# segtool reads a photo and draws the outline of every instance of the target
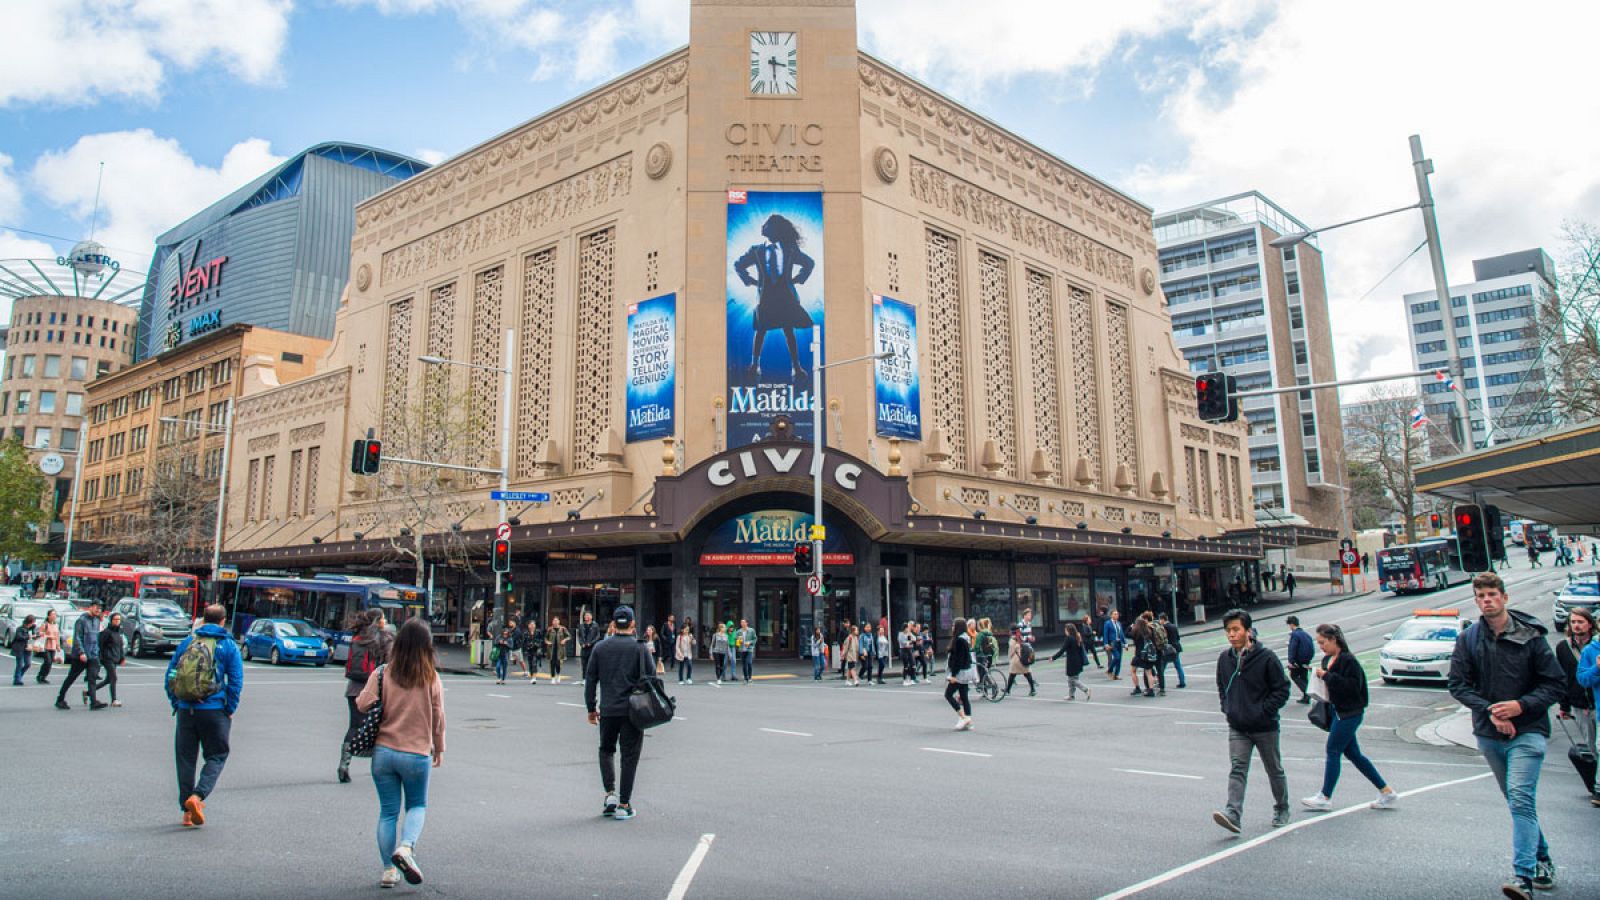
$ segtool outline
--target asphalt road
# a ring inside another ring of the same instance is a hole
[[[1374,685],[1362,746],[1405,798],[1397,812],[1367,810],[1373,790],[1347,766],[1331,814],[1307,813],[1297,802],[1319,788],[1323,736],[1287,707],[1283,743],[1296,810],[1292,829],[1270,830],[1270,793],[1259,765],[1253,771],[1242,836],[1227,835],[1209,820],[1226,795],[1226,736],[1211,677],[1222,637],[1211,633],[1185,639],[1191,686],[1158,699],[1130,698],[1127,685],[1090,670],[1093,701],[1066,703],[1058,664],[1040,664],[1041,696],[979,705],[975,731],[957,734],[938,685],[847,688],[782,677],[747,685],[673,685],[682,718],[648,736],[632,822],[601,820],[594,729],[585,723],[577,686],[508,684],[470,675],[447,676],[448,749],[432,783],[427,828],[417,852],[428,882],[395,892],[467,897],[669,897],[704,836],[714,835],[682,897],[820,896],[903,897],[1144,897],[1489,897],[1509,871],[1509,816],[1480,758],[1470,750],[1417,743],[1414,728],[1456,708],[1442,687]],[[124,670],[121,710],[61,712],[50,708],[53,690],[32,685],[0,690],[0,759],[6,760],[6,826],[0,830],[0,894],[9,897],[165,897],[196,890],[241,896],[377,896],[376,799],[361,761],[354,784],[338,785],[333,771],[345,715],[338,672],[248,664],[244,701],[233,728],[233,752],[202,829],[181,830],[170,755],[172,722],[160,686],[161,660]],[[1541,816],[1560,869],[1559,897],[1600,896],[1600,864],[1592,850],[1600,812],[1588,804],[1557,737],[1541,785]],[[1419,601],[1378,595],[1300,614],[1304,624],[1343,623],[1375,681],[1371,653]],[[1513,603],[1544,617],[1565,569],[1510,573]],[[1281,617],[1259,623],[1263,640],[1282,651]],[[1420,602],[1470,605],[1464,586]]]

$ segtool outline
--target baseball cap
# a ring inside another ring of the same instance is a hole
[[[613,613],[613,622],[619,626],[624,627],[632,624],[634,620],[634,612],[631,607],[624,605],[616,607]]]

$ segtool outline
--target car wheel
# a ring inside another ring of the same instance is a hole
[[[1382,676],[1383,683],[1390,685],[1397,683],[1398,679],[1392,677],[1386,676]]]
[[[316,667],[320,668],[324,668],[327,664],[327,660],[323,659],[316,662]]]
[[[241,643],[241,653],[243,660],[248,661],[252,660],[252,656],[249,641],[245,641]]]
[[[279,651],[277,647],[274,647],[270,653],[270,662],[274,665],[281,665],[281,659]]]
[[[143,650],[142,639],[136,634],[130,642],[129,649],[129,655],[134,659],[140,658],[143,654]]]

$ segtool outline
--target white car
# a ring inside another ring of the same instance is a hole
[[[1553,624],[1558,632],[1564,632],[1572,609],[1576,607],[1586,607],[1593,611],[1600,610],[1600,571],[1589,570],[1570,573],[1568,583],[1556,592],[1552,613]]]
[[[1448,677],[1451,657],[1460,628],[1459,611],[1454,609],[1436,610],[1416,610],[1414,615],[1386,637],[1387,642],[1379,652],[1380,675],[1385,683],[1393,683],[1404,678],[1444,682]]]

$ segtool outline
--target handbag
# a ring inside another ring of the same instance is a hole
[[[377,700],[363,715],[347,744],[352,756],[363,757],[371,757],[376,744],[376,739],[382,722],[383,710],[383,677],[386,666],[380,666],[377,670]]]
[[[1307,715],[1308,721],[1323,731],[1329,731],[1333,720],[1333,707],[1325,700],[1319,698],[1313,700]]]
[[[647,730],[671,721],[675,713],[675,699],[666,694],[663,681],[652,675],[642,678],[628,693],[629,720],[634,726],[642,730]]]
[[[955,674],[956,681],[960,684],[971,685],[978,683],[977,666],[970,666]]]

